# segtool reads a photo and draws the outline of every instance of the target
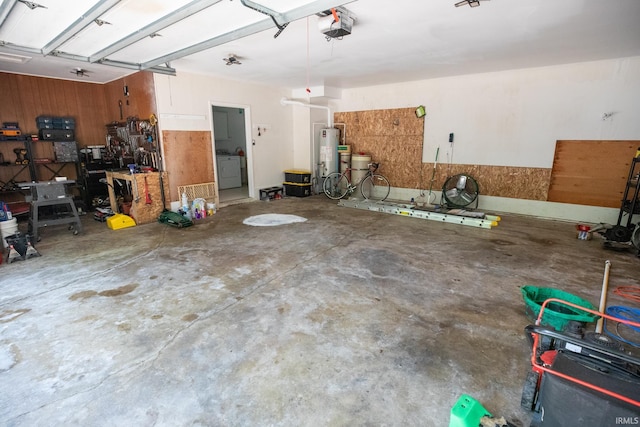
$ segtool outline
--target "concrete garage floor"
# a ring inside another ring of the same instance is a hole
[[[574,224],[505,214],[499,226],[490,230],[345,208],[321,196],[233,205],[185,230],[156,223],[114,231],[88,216],[83,218],[85,232],[75,237],[63,226],[45,228],[37,247],[43,257],[0,265],[0,425],[165,426],[280,426],[361,425],[448,426],[450,410],[462,393],[470,394],[492,412],[518,426],[529,425],[530,416],[520,409],[521,388],[529,366],[530,349],[522,332],[528,322],[519,288],[526,284],[558,287],[598,304],[606,259],[612,260],[610,286],[639,285],[640,260],[632,253],[603,250],[601,241],[578,241]],[[272,227],[252,227],[241,224],[245,218],[266,212],[302,215],[308,222]],[[610,294],[610,304],[630,305],[626,302]]]

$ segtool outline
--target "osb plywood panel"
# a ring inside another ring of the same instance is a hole
[[[177,191],[177,187],[183,185],[190,185],[214,181],[213,156],[212,152],[211,133],[207,131],[162,131],[163,149],[169,181],[164,184],[170,188],[170,200],[180,200]]]
[[[158,217],[166,206],[167,194],[167,188],[163,184],[166,180],[166,172],[162,172],[162,182],[161,181],[161,174],[157,172],[141,173],[132,175],[126,172],[117,172],[107,171],[106,176],[111,207],[114,212],[118,212],[118,202],[114,191],[113,180],[119,180],[124,182],[133,198],[129,214],[132,216],[138,225],[156,221]],[[164,189],[164,201],[162,194],[162,189]]]
[[[133,200],[131,208],[131,216],[135,219],[137,224],[143,224],[157,221],[158,216],[160,215],[166,206],[163,205],[160,177],[160,173],[143,173],[139,174],[135,174],[136,186],[138,193],[137,197]],[[163,172],[163,181],[167,174]],[[166,196],[166,187],[165,189],[165,198]]]
[[[388,178],[392,186],[406,188],[417,188],[418,184],[421,161],[424,121],[415,117],[415,108],[405,108],[401,109],[377,110],[335,113],[334,118],[335,123],[345,123],[345,143],[351,145],[352,154],[364,153],[372,156],[372,161],[381,163],[379,172]]]
[[[463,173],[472,177],[477,181],[481,195],[544,201],[547,200],[547,193],[552,169],[479,165],[466,165],[439,163],[436,167],[433,189],[440,191],[448,177]],[[433,173],[433,163],[424,163],[423,168],[423,189],[429,189],[430,184]]]
[[[619,208],[621,203],[631,163],[637,149],[640,145],[640,141],[566,140],[557,140],[549,191],[549,201],[595,206]]]
[[[440,163],[436,166],[435,176],[432,183],[434,163],[422,163],[422,147],[424,127],[424,119],[415,117],[415,108],[377,110],[350,112],[339,112],[334,114],[334,123],[345,123],[337,128],[346,129],[345,142],[350,145],[353,154],[362,153],[371,155],[373,161],[381,163],[379,172],[387,177],[393,187],[404,188],[441,190],[447,177],[460,173],[469,174],[478,181],[481,194],[504,197],[534,200],[547,200],[551,169],[474,165],[464,165]]]

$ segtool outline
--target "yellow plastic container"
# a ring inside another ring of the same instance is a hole
[[[127,215],[121,214],[117,214],[107,218],[107,225],[110,229],[115,230],[131,227],[135,226],[136,224],[133,218]]]

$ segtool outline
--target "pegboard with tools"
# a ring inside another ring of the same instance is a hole
[[[113,122],[106,125],[106,145],[105,160],[115,162],[122,168],[129,164],[135,164],[142,167],[147,167],[156,170],[162,170],[162,161],[157,137],[156,120],[154,114],[148,119],[142,120],[136,117],[128,117],[125,122]]]

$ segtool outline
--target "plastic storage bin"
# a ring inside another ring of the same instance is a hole
[[[284,182],[283,184],[285,189],[285,193],[287,196],[302,197],[306,197],[311,195],[311,184],[306,184],[290,182]]]
[[[285,170],[285,181],[289,183],[310,183],[311,177],[311,172],[307,170],[293,169]]]

